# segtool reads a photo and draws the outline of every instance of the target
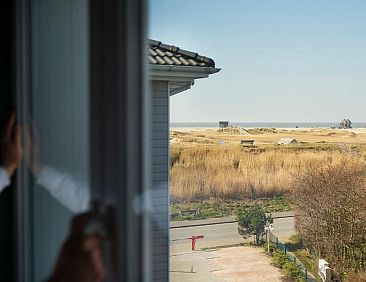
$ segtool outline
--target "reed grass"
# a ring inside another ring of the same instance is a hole
[[[217,145],[195,145],[189,146],[171,145],[171,172],[170,176],[171,186],[171,202],[178,202],[214,199],[227,200],[238,200],[248,198],[264,198],[288,195],[293,186],[293,176],[303,168],[309,166],[341,163],[344,158],[352,152],[346,153],[338,148],[316,146],[310,149],[304,150],[296,146],[278,147],[266,147],[256,150],[230,145],[221,146]],[[358,152],[353,157],[364,161],[365,157]]]

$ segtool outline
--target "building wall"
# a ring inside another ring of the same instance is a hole
[[[151,137],[151,179],[152,183],[151,188],[151,200],[153,211],[151,215],[150,236],[150,248],[152,267],[153,281],[168,281],[169,277],[169,159],[170,161],[169,152],[169,82],[165,81],[153,81],[151,87]]]

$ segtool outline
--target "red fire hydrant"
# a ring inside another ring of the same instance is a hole
[[[186,239],[191,239],[192,241],[192,251],[196,250],[195,249],[196,240],[199,239],[203,239],[204,237],[204,235],[196,235],[198,236],[193,236]]]

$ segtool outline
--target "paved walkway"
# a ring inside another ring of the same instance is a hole
[[[249,247],[235,247],[231,248],[227,248],[216,251],[213,253],[216,257],[210,261],[222,270],[215,271],[215,275],[226,281],[266,282],[277,282],[281,281],[282,273],[272,265],[272,259],[265,254],[261,248]]]
[[[198,251],[179,254],[171,256],[171,265],[170,278],[172,282],[195,281],[199,282],[210,281],[235,281],[258,282],[264,281],[269,282],[277,282],[281,281],[281,272],[271,265],[271,259],[264,254],[261,248],[249,247],[233,247],[229,248],[225,248],[213,251]]]

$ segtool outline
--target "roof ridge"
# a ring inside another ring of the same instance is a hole
[[[215,64],[214,60],[208,57],[200,55],[197,53],[182,49],[178,47],[173,45],[169,45],[156,40],[150,39],[148,39],[148,44],[156,47],[165,49],[169,51],[176,52],[176,53],[181,55],[186,56],[189,58],[195,59],[205,63],[209,64],[210,67],[215,68]]]

